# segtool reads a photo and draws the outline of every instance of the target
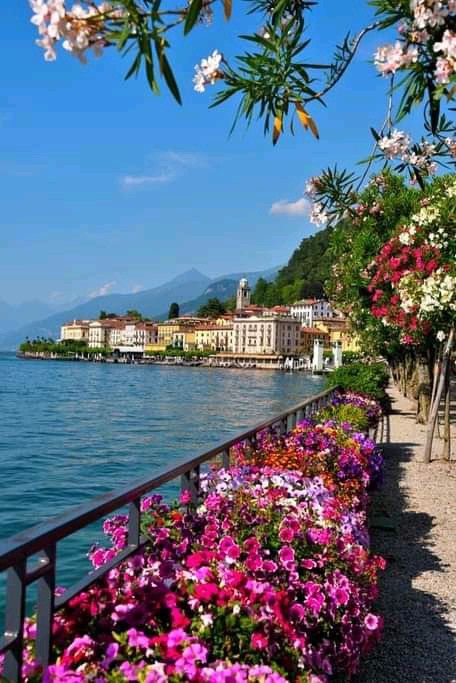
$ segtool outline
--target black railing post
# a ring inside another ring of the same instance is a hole
[[[132,547],[139,547],[140,539],[141,513],[140,507],[141,503],[141,499],[139,498],[129,504],[128,527],[128,545]]]
[[[222,452],[222,467],[225,469],[229,469],[230,465],[230,449],[227,449]]]
[[[200,467],[199,465],[181,475],[181,491],[189,491],[192,499],[192,503],[196,504],[197,503],[200,487]]]
[[[7,579],[6,609],[5,622],[5,638],[14,638],[14,642],[10,646],[5,655],[3,675],[6,680],[12,683],[20,683],[22,676],[23,642],[23,632],[25,612],[26,570],[26,559],[19,563],[8,570]]]
[[[38,581],[37,629],[36,648],[37,658],[43,668],[47,667],[51,660],[52,644],[52,630],[55,599],[56,550],[56,545],[53,544],[44,550],[40,559],[40,563],[46,565],[47,572]]]

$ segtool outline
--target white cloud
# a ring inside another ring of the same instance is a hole
[[[140,284],[139,284],[132,287],[131,293],[137,293],[143,290],[144,288],[144,286]]]
[[[101,286],[97,289],[89,293],[88,296],[90,299],[101,296],[107,295],[113,289],[116,284],[116,281],[113,281],[106,283]]]
[[[205,156],[195,153],[177,152],[179,151],[170,150],[159,155],[164,164],[165,163],[175,166],[192,167],[192,168],[199,167],[203,167],[207,165],[207,159]]]
[[[171,182],[186,172],[189,168],[203,168],[207,166],[208,162],[205,156],[195,153],[180,152],[174,150],[171,150],[153,155],[156,168],[156,172],[152,174],[134,175],[124,175],[121,179],[121,183],[124,188],[138,187],[157,184],[163,184]]]
[[[121,181],[123,185],[127,187],[138,186],[153,184],[168,183],[175,179],[175,174],[168,172],[163,172],[156,175],[127,175],[122,177]]]
[[[310,203],[307,199],[303,197],[293,202],[286,200],[280,200],[273,203],[270,208],[269,213],[274,215],[278,214],[282,214],[290,216],[308,216],[311,210]]]

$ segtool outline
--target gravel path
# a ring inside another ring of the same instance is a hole
[[[385,458],[385,482],[381,491],[374,496],[371,514],[371,533],[373,550],[387,558],[388,566],[381,580],[377,610],[385,617],[385,628],[383,640],[369,656],[357,679],[358,683],[456,683],[456,438],[452,446],[453,463],[435,461],[428,465],[421,462],[425,432],[425,428],[415,423],[413,405],[391,386],[392,414],[385,420],[382,446]],[[437,441],[434,457],[439,457],[442,445]]]

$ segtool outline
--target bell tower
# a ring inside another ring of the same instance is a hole
[[[250,305],[251,295],[251,290],[248,284],[248,279],[242,278],[239,283],[237,291],[236,300],[236,309],[241,310]]]

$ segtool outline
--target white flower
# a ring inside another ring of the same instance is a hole
[[[195,75],[193,79],[194,87],[195,91],[201,93],[205,91],[205,86],[209,84],[213,85],[222,75],[220,70],[220,66],[223,59],[222,54],[215,49],[212,54],[201,60],[200,64],[195,65]]]
[[[325,225],[329,219],[328,215],[325,209],[321,203],[314,203],[312,207],[311,213],[309,219],[311,223],[317,226]]]
[[[439,342],[443,342],[445,340],[446,336],[445,332],[441,330],[437,332],[436,337]]]
[[[389,136],[385,136],[381,138],[378,144],[379,147],[382,151],[387,159],[392,159],[397,157],[401,157],[408,152],[411,141],[410,136],[404,132],[395,129]]]

